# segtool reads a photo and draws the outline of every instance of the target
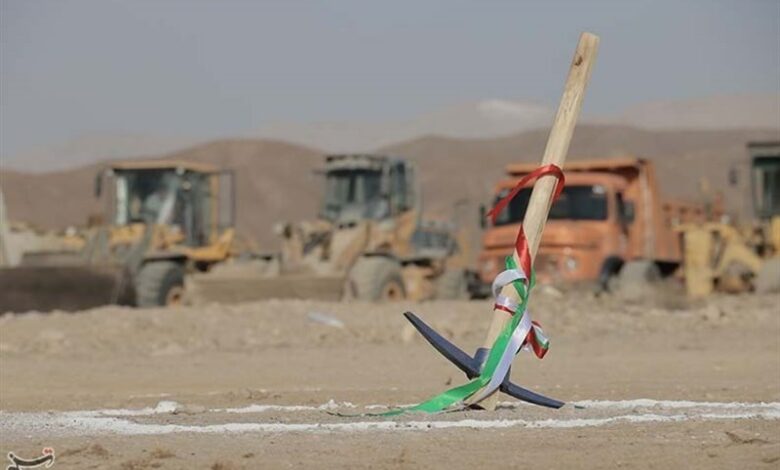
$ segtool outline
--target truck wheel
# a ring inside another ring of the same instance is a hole
[[[616,280],[616,284],[613,289],[623,297],[632,298],[639,298],[649,293],[648,288],[653,286],[661,280],[661,272],[657,264],[652,261],[642,260],[625,262]]]
[[[638,261],[632,261],[625,263],[620,271],[619,277],[621,283],[645,283],[643,284],[658,282],[661,278],[660,270],[656,263],[652,261],[640,260]]]
[[[756,293],[767,293],[780,292],[780,258],[773,258],[765,261],[762,265],[756,276],[754,286]]]
[[[139,272],[135,280],[136,300],[136,306],[143,308],[173,305],[179,304],[182,300],[184,285],[184,269],[180,263],[169,261],[156,261],[146,263]]]
[[[401,273],[401,267],[399,263],[389,258],[381,256],[361,257],[350,272],[350,277],[355,290],[356,299],[370,301],[399,301],[405,298],[405,290]]]
[[[619,274],[625,262],[620,258],[616,256],[611,256],[605,259],[600,270],[596,290],[596,294],[598,295],[605,292],[612,292],[617,288]]]
[[[466,276],[463,270],[457,269],[445,270],[436,280],[436,299],[455,300],[468,300],[470,297]]]

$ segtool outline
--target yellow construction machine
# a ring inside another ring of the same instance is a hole
[[[377,155],[327,155],[323,171],[325,186],[318,217],[311,221],[277,224],[275,231],[281,238],[281,253],[270,260],[231,260],[208,273],[189,277],[187,290],[196,303],[201,299],[212,301],[233,302],[271,298],[296,298],[382,300],[449,298],[467,298],[473,273],[467,270],[465,246],[461,234],[448,222],[422,221],[422,204],[413,166],[403,159]]]
[[[79,249],[70,251],[26,253],[20,265],[0,269],[0,311],[22,311],[75,310],[106,304],[123,304],[145,307],[175,304],[183,299],[184,278],[192,272],[206,271],[230,257],[234,242],[234,212],[235,202],[233,174],[205,164],[180,161],[119,161],[99,172],[95,181],[95,196],[106,201],[106,215],[91,218],[93,226],[83,231]],[[111,191],[103,191],[110,183]]]
[[[705,296],[716,290],[728,292],[773,292],[780,291],[780,142],[754,142],[747,145],[750,158],[750,185],[753,214],[750,221],[740,225],[723,222],[709,222],[682,226],[681,231],[684,237],[684,271],[688,293],[695,297]]]

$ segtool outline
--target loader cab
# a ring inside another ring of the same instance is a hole
[[[219,172],[209,167],[188,163],[179,164],[164,162],[157,163],[143,162],[131,162],[115,165],[103,175],[111,178],[113,191],[108,196],[108,218],[114,226],[122,227],[136,224],[165,226],[181,234],[185,245],[195,247],[206,246],[220,230],[217,215],[225,209],[214,207],[221,204],[219,197]],[[96,195],[101,195],[104,177],[99,176],[96,182]]]
[[[751,181],[754,209],[757,217],[761,219],[769,219],[780,216],[780,142],[771,142],[767,143],[752,143],[748,146],[751,157],[752,175]]]
[[[404,161],[383,156],[367,155],[332,155],[326,157],[326,164],[323,172],[325,176],[325,189],[320,215],[327,220],[340,223],[348,223],[366,219],[373,220],[383,220],[395,217],[412,209],[414,205],[413,176],[413,167]]]

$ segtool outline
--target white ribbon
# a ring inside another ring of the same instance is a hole
[[[527,309],[522,312],[517,312],[518,303],[510,298],[500,295],[502,288],[515,281],[523,281],[528,279],[521,268],[504,270],[495,279],[492,286],[492,290],[497,304],[508,308],[518,314],[522,314],[521,321],[515,329],[495,371],[489,382],[475,398],[467,400],[472,403],[477,403],[499,388],[508,372],[514,358],[521,348],[528,334],[533,326],[531,321],[530,314]]]
[[[501,290],[507,285],[515,281],[523,281],[527,279],[526,275],[522,269],[518,267],[519,268],[505,270],[498,274],[492,284],[492,291],[495,298],[500,297]]]

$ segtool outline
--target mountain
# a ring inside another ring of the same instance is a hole
[[[136,134],[107,133],[86,135],[54,145],[41,145],[18,154],[1,158],[4,166],[22,171],[57,171],[95,163],[99,161],[110,159],[120,159],[171,152],[198,143],[197,139],[189,137],[159,136]]]
[[[662,191],[666,196],[691,200],[701,200],[699,189],[701,181],[708,181],[712,187],[725,191],[727,208],[733,213],[744,213],[749,217],[747,194],[750,176],[747,169],[746,142],[756,140],[780,140],[780,130],[654,131],[622,126],[581,125],[576,128],[569,152],[569,160],[632,155],[647,158],[655,162]],[[536,130],[495,139],[453,139],[430,136],[386,147],[383,151],[408,157],[417,163],[429,209],[435,212],[451,212],[453,202],[464,199],[477,203],[489,203],[494,183],[502,176],[506,164],[513,162],[537,162],[542,157],[549,130]],[[736,187],[729,187],[728,175],[731,168],[737,168],[740,177]]]
[[[748,181],[746,142],[753,140],[780,140],[779,130],[654,131],[622,126],[583,125],[577,127],[569,154],[572,160],[590,157],[605,157],[630,154],[649,158],[656,163],[661,186],[667,197],[699,199],[698,187],[704,177],[712,187],[724,190],[729,210],[749,216],[747,195]],[[215,141],[164,155],[168,158],[207,162],[236,170],[238,222],[238,230],[257,239],[265,250],[274,247],[273,225],[279,221],[311,218],[315,214],[322,188],[321,179],[312,173],[321,163],[322,152],[290,143],[261,139],[231,139]],[[477,218],[476,204],[491,202],[493,185],[502,175],[506,164],[520,161],[537,162],[543,154],[548,130],[534,130],[499,138],[481,139],[458,139],[435,136],[423,137],[383,147],[382,152],[406,156],[417,165],[427,212],[440,217],[451,217],[455,204],[467,201],[465,223],[476,227]],[[90,165],[71,170],[38,174],[13,171],[0,171],[0,179],[11,219],[27,221],[42,227],[54,228],[83,223],[90,212],[98,211],[101,207],[92,199],[92,184],[99,165]],[[727,175],[732,167],[740,171],[737,187],[729,187]]]
[[[405,120],[394,121],[356,122],[273,123],[259,130],[258,135],[262,137],[276,138],[317,148],[334,153],[371,151],[399,142],[409,140],[426,135],[438,135],[443,137],[464,138],[490,138],[549,126],[554,116],[554,109],[540,105],[518,101],[500,100],[486,100],[447,107]]]
[[[628,108],[617,118],[617,122],[636,127],[659,130],[673,130],[692,129],[705,130],[767,128],[780,128],[780,94],[768,94],[766,95],[742,95],[720,96],[688,100],[662,101],[646,103]]]
[[[241,137],[280,140],[329,152],[371,151],[392,146],[396,143],[415,140],[425,136],[436,136],[455,139],[487,139],[510,136],[522,132],[550,128],[555,111],[550,107],[525,101],[493,99],[450,106],[406,119],[387,121],[274,122]],[[716,96],[691,100],[663,101],[647,103],[631,107],[614,115],[600,116],[585,116],[579,123],[633,127],[649,130],[703,130],[780,129],[780,94]],[[98,134],[82,137],[59,145],[43,146],[21,154],[2,157],[4,167],[27,171],[54,171],[114,158],[127,158],[168,153],[203,141],[190,137],[169,137],[116,134]]]

